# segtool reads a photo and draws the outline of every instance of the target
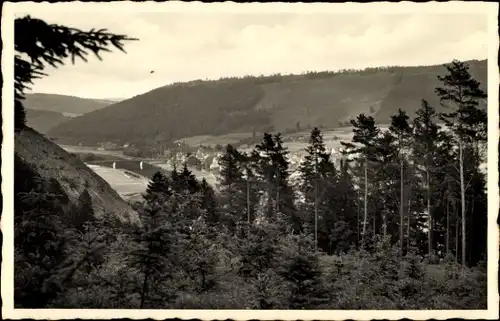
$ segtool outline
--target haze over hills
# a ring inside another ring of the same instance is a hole
[[[90,99],[56,94],[38,93],[27,94],[23,103],[26,109],[28,127],[29,126],[42,133],[46,133],[50,129],[55,126],[71,119],[82,115],[108,106],[116,102],[118,100],[98,99]]]
[[[324,127],[336,127],[344,124],[361,113],[374,116],[378,123],[387,123],[398,108],[405,109],[411,117],[421,105],[421,99],[427,99],[438,111],[442,111],[434,89],[440,84],[436,76],[445,74],[444,65],[431,66],[370,68],[360,71],[317,72],[298,75],[227,78],[214,81],[195,81],[161,87],[145,93],[59,124],[47,133],[65,144],[93,144],[106,141],[121,143],[153,144],[199,135],[219,135],[231,133],[248,133],[266,131],[283,131],[315,126]],[[472,76],[481,83],[483,90],[487,91],[487,61],[468,61]]]

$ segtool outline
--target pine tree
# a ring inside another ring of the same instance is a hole
[[[458,173],[455,169],[458,157],[455,147],[453,137],[446,131],[440,130],[438,134],[437,147],[437,154],[435,166],[434,198],[437,203],[434,210],[433,216],[435,224],[434,231],[436,237],[435,246],[439,246],[438,242],[444,245],[444,251],[447,255],[451,254],[450,245],[451,230],[453,230],[453,224],[451,212],[453,210],[453,206],[460,197]]]
[[[200,185],[195,176],[188,168],[186,163],[184,163],[183,168],[181,172],[177,172],[175,168],[172,174],[172,183],[173,187],[176,192],[182,192],[186,191],[190,193],[195,193],[200,191]]]
[[[166,300],[170,299],[170,295],[162,295],[159,288],[153,288],[150,286],[160,280],[165,281],[171,280],[175,271],[175,267],[178,263],[179,252],[175,241],[179,238],[174,225],[168,219],[162,207],[157,204],[146,202],[140,212],[142,226],[131,226],[134,243],[130,253],[131,257],[130,264],[141,272],[142,284],[138,290],[140,297],[140,303],[139,308],[142,309],[163,297]]]
[[[309,220],[309,214],[306,220],[310,223],[313,221],[316,247],[318,244],[318,219],[322,220],[322,226],[325,232],[327,240],[335,225],[334,210],[337,208],[331,200],[333,200],[338,179],[334,164],[331,160],[329,154],[326,150],[321,132],[316,126],[311,132],[309,145],[306,149],[307,154],[305,157],[304,162],[300,165],[299,170],[301,177],[301,184],[300,188],[305,197],[306,213],[313,213],[314,220]]]
[[[241,155],[237,149],[232,146],[233,145],[227,144],[224,155],[219,159],[220,173],[220,180],[219,184],[222,186],[227,187],[231,189],[232,185],[239,183],[242,179],[241,159]]]
[[[380,136],[375,139],[375,152],[373,155],[375,161],[373,165],[374,170],[373,179],[374,183],[377,188],[374,192],[376,198],[380,200],[374,204],[377,210],[374,214],[380,213],[380,218],[382,222],[381,227],[381,233],[384,239],[388,234],[388,228],[396,225],[394,221],[393,213],[396,211],[396,204],[393,196],[396,192],[396,186],[398,174],[395,164],[397,163],[397,149],[395,145],[395,137],[389,132],[385,131]],[[397,232],[391,229],[391,235],[393,235]]]
[[[200,185],[200,190],[202,194],[202,207],[206,212],[206,221],[211,224],[215,224],[219,222],[219,218],[216,198],[214,189],[209,185],[205,178],[203,178]]]
[[[360,157],[363,165],[364,173],[364,211],[362,237],[362,245],[364,244],[368,221],[368,175],[370,163],[373,159],[373,156],[375,152],[375,140],[381,131],[376,127],[374,118],[371,116],[365,116],[364,114],[360,114],[357,118],[357,120],[351,120],[354,134],[352,141],[354,143],[346,143],[342,142],[342,145],[347,148],[346,154],[358,154]]]
[[[288,300],[288,305],[290,309],[312,309],[317,308],[322,304],[327,302],[328,297],[321,281],[321,270],[319,264],[318,254],[311,251],[314,247],[313,242],[310,238],[304,235],[291,236],[291,240],[286,243],[295,243],[296,247],[293,251],[289,253],[285,260],[280,274],[284,279],[289,287],[290,293]]]
[[[442,105],[453,110],[452,112],[441,114],[441,118],[449,129],[453,132],[458,144],[459,152],[459,165],[461,196],[462,236],[462,266],[466,265],[466,234],[467,229],[466,224],[466,186],[464,174],[464,149],[468,146],[473,146],[474,151],[479,154],[479,145],[487,140],[487,116],[486,111],[478,108],[479,102],[488,96],[480,88],[480,83],[472,78],[467,64],[456,60],[454,60],[451,65],[446,66],[448,74],[437,78],[443,83],[443,87],[437,87],[436,92],[440,99]]]
[[[238,274],[246,278],[256,278],[261,273],[276,266],[276,262],[278,251],[278,241],[276,227],[272,224],[263,224],[259,225],[252,225],[249,227],[247,235],[244,236],[241,245],[239,249],[241,257],[240,260],[241,265]]]
[[[354,187],[353,179],[349,171],[348,164],[343,162],[340,169],[339,179],[335,193],[337,198],[336,209],[338,210],[337,217],[338,220],[334,232],[332,233],[338,241],[332,243],[332,251],[338,252],[347,252],[352,246],[357,244],[357,232],[359,225],[359,221],[357,216],[358,202],[357,192]],[[341,234],[341,238],[337,236]]]
[[[243,178],[243,155],[235,148],[231,145],[227,145],[225,152],[219,160],[220,170],[220,177],[219,181],[221,193],[221,201],[224,205],[225,209],[224,211],[227,216],[227,220],[232,221],[231,225],[238,221],[246,220],[247,203],[246,192],[247,185]]]
[[[414,153],[417,157],[416,161],[422,168],[422,172],[425,188],[426,215],[428,216],[427,230],[428,228],[428,237],[427,241],[428,245],[428,254],[430,258],[433,255],[432,242],[433,225],[432,216],[432,204],[431,206],[432,192],[431,188],[432,174],[435,169],[435,159],[437,151],[436,147],[436,143],[438,136],[438,127],[435,122],[436,114],[435,110],[426,100],[422,100],[422,107],[417,112],[417,116],[414,120],[413,129],[414,127]]]
[[[163,201],[171,195],[172,193],[169,180],[167,176],[162,173],[163,172],[157,171],[153,176],[151,180],[148,185],[146,192],[144,196],[145,199],[150,202],[157,201]]]
[[[273,187],[275,183],[275,178],[276,171],[274,167],[272,156],[274,152],[275,148],[275,143],[272,134],[264,133],[262,141],[256,146],[253,154],[253,158],[256,163],[257,172],[260,177],[266,186],[266,192],[267,204],[266,215],[268,219],[272,216],[273,212]]]
[[[16,51],[14,64],[15,82],[15,132],[21,131],[26,123],[26,115],[22,101],[25,97],[25,93],[34,80],[47,75],[43,71],[47,64],[53,67],[64,65],[63,59],[71,57],[73,64],[78,57],[86,62],[86,55],[91,52],[101,59],[99,54],[104,51],[110,51],[109,47],[114,47],[124,52],[123,42],[129,40],[137,40],[123,35],[110,34],[105,30],[92,30],[87,32],[77,29],[55,24],[48,24],[42,20],[26,16],[21,18],[17,18],[14,23],[15,34],[14,45]]]
[[[255,160],[259,158],[251,154],[241,153],[242,161],[241,163],[244,170],[243,174],[243,178],[245,181],[246,205],[246,209],[245,213],[247,222],[250,224],[255,221],[256,215],[256,211],[258,206],[259,200],[260,184],[261,182],[256,175]]]
[[[266,217],[271,220],[275,220],[277,213],[284,213],[290,224],[298,230],[300,227],[300,221],[294,207],[294,197],[292,188],[288,183],[289,174],[288,171],[289,164],[288,159],[288,150],[284,147],[282,137],[280,133],[273,135],[265,133],[262,142],[256,146],[254,155],[258,155],[257,158],[258,173],[267,186],[267,204]]]
[[[399,109],[398,114],[391,117],[391,124],[389,128],[390,132],[396,137],[397,141],[397,147],[399,156],[400,170],[400,205],[399,203],[400,214],[399,239],[401,252],[403,252],[404,246],[404,205],[405,201],[404,196],[404,188],[405,182],[404,173],[405,155],[405,151],[409,146],[412,133],[412,129],[409,123],[409,117],[404,110]]]
[[[276,214],[283,213],[288,220],[289,224],[296,229],[300,229],[300,220],[297,214],[294,203],[294,192],[289,183],[289,164],[288,157],[289,153],[287,148],[283,144],[283,138],[280,132],[274,136],[275,146],[276,148],[273,155],[273,162],[276,174],[275,179],[275,184],[276,192],[275,196]]]

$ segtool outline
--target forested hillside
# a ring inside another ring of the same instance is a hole
[[[24,103],[26,109],[43,110],[52,111],[60,113],[85,114],[105,107],[116,102],[115,101],[102,99],[92,99],[56,94],[36,93],[26,94],[26,97],[23,103]]]
[[[48,94],[35,93],[33,94],[27,94],[26,98],[23,102],[26,109],[27,122],[29,126],[41,133],[45,133],[54,127],[73,118],[108,106],[115,102],[110,100],[88,99],[64,95]]]
[[[245,131],[251,138],[252,132],[277,131],[318,126],[322,128],[343,125],[361,112],[375,117],[377,123],[389,123],[391,115],[400,108],[413,117],[422,97],[437,107],[438,112],[442,110],[433,91],[438,83],[437,76],[446,70],[440,66],[374,68],[358,71],[322,72],[299,75],[234,78],[230,78],[213,81],[196,81],[165,86],[77,118],[53,128],[48,134],[67,144],[83,143],[92,144],[103,141],[130,142],[155,145],[158,141],[163,143],[186,137],[201,135],[217,135]],[[468,61],[473,76],[479,80],[483,89],[487,88],[486,61]]]
[[[73,117],[66,116],[61,113],[52,111],[44,110],[31,109],[27,109],[26,111],[27,125],[35,129],[39,132],[43,134],[47,132],[52,128],[58,125],[63,122],[70,120]]]

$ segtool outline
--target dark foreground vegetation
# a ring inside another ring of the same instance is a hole
[[[19,308],[86,308],[297,309],[486,309],[486,277],[487,201],[484,175],[479,169],[486,140],[486,113],[478,107],[478,101],[486,96],[468,73],[467,65],[456,61],[449,66],[436,91],[439,100],[450,109],[448,114],[437,113],[432,105],[424,101],[412,120],[401,110],[392,117],[390,131],[384,132],[377,128],[373,117],[362,114],[351,121],[354,133],[353,141],[344,143],[343,161],[337,166],[326,153],[319,128],[312,129],[308,154],[300,169],[300,184],[291,185],[287,152],[280,134],[266,134],[251,153],[243,153],[229,145],[221,161],[221,192],[216,194],[204,179],[200,182],[185,166],[167,176],[159,172],[154,175],[142,202],[133,205],[140,217],[141,224],[130,224],[116,219],[115,212],[97,216],[88,191],[81,194],[79,205],[69,209],[60,206],[65,195],[52,182],[25,168],[15,168],[15,306]],[[23,131],[23,116],[16,114],[16,130]],[[446,123],[446,130],[435,125],[438,119]],[[22,104],[16,100],[17,112],[22,112]],[[41,29],[43,22],[31,20]]]

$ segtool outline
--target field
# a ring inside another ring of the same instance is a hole
[[[157,171],[161,171],[162,168],[144,161],[141,169],[140,164],[141,160],[133,160],[117,151],[101,151],[91,147],[75,146],[66,146],[61,146],[67,151],[76,155],[84,161],[86,165],[107,182],[123,198],[128,200],[133,199],[140,200],[140,194],[146,191],[149,180]],[[115,169],[112,168],[114,162]]]
[[[131,175],[128,175],[125,170],[121,169],[114,169],[107,167],[96,165],[88,164],[86,165],[90,168],[101,177],[110,184],[112,188],[116,190],[119,195],[126,199],[137,195],[145,192],[148,184],[148,179],[144,178],[136,178]]]

